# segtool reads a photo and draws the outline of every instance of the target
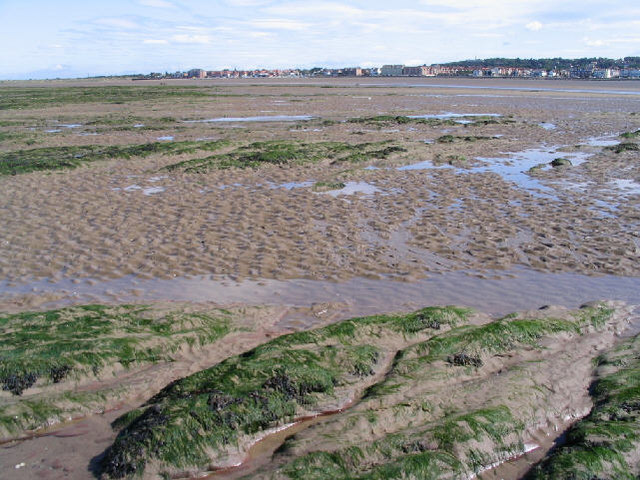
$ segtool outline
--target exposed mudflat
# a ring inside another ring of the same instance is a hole
[[[270,305],[259,314],[249,313],[238,320],[248,331],[229,339],[222,350],[190,352],[173,363],[132,370],[127,376],[94,380],[97,390],[121,383],[129,393],[110,397],[98,410],[116,411],[90,417],[32,440],[2,445],[0,460],[18,478],[90,478],[89,462],[116,438],[107,421],[148,399],[166,384],[283,333],[311,328],[354,316],[412,310],[428,305],[461,304],[495,316],[551,304],[576,308],[586,301],[610,299],[640,305],[640,153],[636,133],[640,128],[640,82],[377,79],[170,82],[90,81],[0,83],[6,104],[0,111],[0,155],[16,159],[36,154],[43,164],[65,154],[66,168],[0,176],[0,312],[19,312],[95,302],[111,304],[192,302],[213,308]],[[302,432],[296,452],[304,452],[316,432],[343,428],[345,446],[351,432],[336,415]],[[580,394],[591,379],[585,350],[593,347],[582,339],[575,346],[585,360],[582,384],[570,387]],[[553,382],[548,370],[530,373],[534,385]],[[472,380],[482,392],[496,381],[482,375]],[[599,350],[614,344],[616,339],[593,334]],[[309,162],[296,158],[296,148],[315,156]],[[70,88],[91,90],[81,101]],[[105,85],[123,89],[97,95]],[[110,157],[101,147],[121,148]],[[547,408],[531,404],[531,415]],[[574,403],[588,410],[589,398]],[[274,158],[270,145],[286,156]],[[520,403],[508,407],[519,416]],[[534,426],[526,433],[534,441]]]

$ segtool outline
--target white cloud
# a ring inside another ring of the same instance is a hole
[[[542,23],[541,23],[538,21],[532,21],[525,25],[525,29],[526,28],[531,31],[540,31],[543,27]]]
[[[263,5],[269,3],[268,0],[226,0],[226,3],[232,6],[238,7],[257,6]]]
[[[175,5],[165,0],[139,0],[139,4],[144,5],[142,6],[147,6],[159,8],[175,8]]]
[[[96,23],[106,26],[119,28],[130,29],[135,29],[139,28],[139,25],[129,19],[113,17],[107,17],[101,18],[96,20]]]
[[[171,39],[177,43],[196,44],[208,44],[212,43],[212,39],[207,35],[196,35],[182,34],[172,35]]]
[[[605,42],[602,40],[592,40],[587,37],[586,37],[582,39],[584,40],[584,42],[587,46],[594,47],[600,47],[605,45]]]
[[[167,40],[159,39],[144,39],[143,42],[145,44],[159,44],[157,45],[164,44],[168,44],[168,42]]]
[[[290,30],[297,31],[308,29],[311,25],[308,23],[287,19],[273,18],[275,19],[258,19],[247,22],[251,25],[256,28],[265,29],[286,30]]]

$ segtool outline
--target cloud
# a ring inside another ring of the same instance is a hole
[[[95,21],[95,23],[106,26],[111,27],[121,28],[128,29],[135,29],[139,28],[139,25],[133,21],[125,18],[111,17],[107,17],[103,18],[100,18]]]
[[[592,40],[587,37],[586,36],[583,40],[586,45],[592,47],[600,47],[605,45],[605,42],[602,40]]]
[[[310,28],[311,25],[308,23],[287,19],[282,18],[275,18],[271,19],[258,19],[247,22],[252,26],[259,29],[291,30],[296,31],[304,30]]]
[[[262,5],[269,3],[268,0],[226,0],[226,3],[232,6],[237,7],[259,6]]]
[[[143,42],[145,44],[159,44],[157,45],[164,44],[168,44],[168,41],[163,39],[144,39]]]
[[[159,8],[177,8],[173,4],[165,0],[139,0],[139,2],[138,3],[144,6],[147,6]]]
[[[525,25],[525,29],[526,28],[531,31],[540,31],[543,27],[542,23],[541,23],[538,21],[533,21]]]
[[[207,35],[203,35],[197,34],[195,35],[183,34],[172,35],[171,39],[177,43],[194,44],[208,44],[212,43],[212,38]]]

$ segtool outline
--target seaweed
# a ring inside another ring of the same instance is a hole
[[[116,158],[128,159],[138,157],[144,157],[155,154],[176,155],[201,151],[214,151],[226,146],[230,143],[221,139],[220,141],[198,142],[189,141],[179,142],[158,142],[143,144],[116,146],[106,146],[96,145],[47,147],[14,151],[0,153],[0,175],[13,175],[37,171],[56,170],[76,167],[91,162]]]
[[[594,407],[588,416],[576,423],[566,435],[566,442],[554,451],[531,471],[527,477],[531,480],[546,479],[589,479],[599,478],[636,479],[640,471],[633,457],[640,448],[640,336],[636,336],[597,358],[598,374],[591,388],[594,402]]]
[[[263,141],[239,147],[230,152],[197,159],[191,159],[167,166],[162,170],[173,171],[178,170],[190,173],[205,173],[212,170],[235,168],[259,168],[266,165],[284,166],[289,165],[303,165],[309,163],[316,163],[322,160],[329,160],[332,164],[348,162],[354,163],[374,159],[383,159],[395,153],[407,151],[402,147],[391,145],[386,142],[351,144],[339,142],[323,142],[309,143],[290,141]]]
[[[242,439],[287,422],[310,411],[322,411],[325,404],[335,402],[335,389],[359,383],[372,376],[378,367],[381,350],[368,342],[380,335],[414,335],[444,324],[455,324],[464,321],[470,310],[452,307],[433,307],[404,315],[381,315],[347,320],[324,328],[281,336],[243,354],[229,358],[214,366],[168,385],[141,408],[142,413],[151,408],[168,421],[147,432],[145,423],[139,424],[140,412],[131,413],[117,421],[116,426],[122,429],[104,457],[103,470],[115,479],[144,467],[147,461],[156,460],[166,467],[183,468],[210,464],[212,456],[220,455],[242,443]]]

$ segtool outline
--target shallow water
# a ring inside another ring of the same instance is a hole
[[[604,147],[617,145],[621,142],[612,135],[607,136],[597,137],[591,137],[587,139],[587,144],[591,146]]]
[[[189,120],[183,122],[185,123],[204,123],[227,122],[281,122],[302,121],[311,120],[314,116],[306,115],[274,115],[272,116],[263,116],[241,117],[222,117],[199,120]]]
[[[557,128],[557,127],[555,124],[547,122],[541,122],[537,124],[546,130],[553,130]]]
[[[165,191],[165,187],[150,187],[143,189],[143,194],[149,196],[155,194],[160,193]]]
[[[344,187],[340,189],[332,190],[320,193],[337,197],[341,195],[352,195],[358,193],[366,195],[371,195],[377,192],[381,192],[381,190],[374,186],[366,182],[359,181],[361,182],[346,182]]]
[[[572,273],[544,273],[524,268],[515,268],[507,271],[477,272],[460,271],[438,274],[411,282],[383,279],[354,278],[339,282],[303,279],[279,280],[261,279],[236,282],[230,279],[201,276],[143,280],[131,275],[111,280],[84,280],[77,284],[68,279],[54,281],[42,280],[11,286],[7,281],[0,282],[0,299],[21,294],[63,293],[66,297],[59,301],[47,303],[46,307],[93,302],[136,302],[169,301],[213,302],[222,305],[232,304],[310,306],[317,303],[334,302],[344,304],[343,317],[415,309],[430,305],[462,305],[472,307],[487,313],[501,315],[515,311],[530,309],[553,304],[575,308],[588,301],[608,299],[625,301],[631,304],[640,304],[640,277],[590,276]],[[306,318],[304,327],[314,326]]]
[[[387,84],[379,83],[362,83],[361,86],[392,87],[431,88],[454,89],[494,90],[505,91],[544,92],[578,93],[601,94],[623,95],[640,96],[640,91],[624,90],[590,89],[566,88],[554,88],[534,86],[510,87],[487,84],[477,85],[463,85],[459,84],[453,85],[424,83],[420,84],[395,82]]]
[[[472,123],[472,120],[465,120],[465,117],[501,117],[502,115],[494,113],[459,113],[448,112],[441,114],[410,115],[406,116],[409,118],[420,119],[453,119],[460,118],[457,122],[463,124],[466,123]]]
[[[162,141],[173,141],[174,139],[174,137],[172,136],[160,136],[162,137],[158,137],[157,140]]]

